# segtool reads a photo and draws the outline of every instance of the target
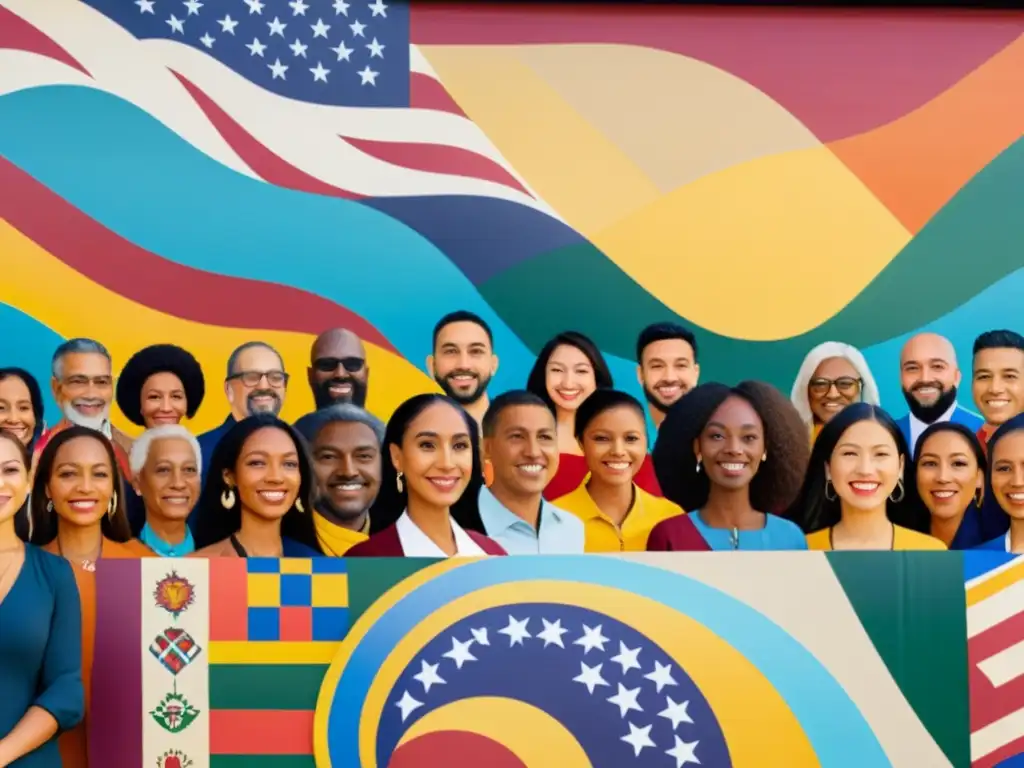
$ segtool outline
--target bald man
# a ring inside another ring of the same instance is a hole
[[[955,350],[949,339],[933,333],[921,333],[910,338],[903,347],[900,362],[901,387],[911,412],[898,421],[913,457],[917,438],[932,423],[949,421],[966,425],[974,432],[981,428],[982,418],[959,406],[956,401],[958,387],[961,381],[961,373],[958,367]]]
[[[326,331],[318,336],[311,348],[311,361],[308,370],[308,380],[318,409],[341,403],[350,403],[364,408],[367,395],[369,370],[364,345],[360,338],[351,331],[339,328]]]

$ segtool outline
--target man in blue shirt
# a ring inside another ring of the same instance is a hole
[[[902,350],[900,364],[901,386],[910,412],[898,421],[913,457],[918,436],[932,423],[950,421],[964,425],[976,432],[982,425],[982,418],[957,404],[957,389],[961,381],[961,372],[957,364],[955,349],[948,339],[933,333],[920,333],[909,339]]]
[[[584,552],[584,525],[576,516],[545,501],[541,495],[558,468],[559,456],[555,417],[543,400],[528,391],[514,390],[495,397],[484,416],[482,425],[484,458],[492,465],[493,481],[489,487],[481,488],[478,505],[486,534],[501,545],[509,554],[575,554]]]

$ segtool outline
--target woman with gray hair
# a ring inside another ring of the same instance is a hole
[[[196,438],[181,425],[165,425],[148,429],[133,443],[129,458],[132,475],[132,485],[141,498],[145,509],[145,523],[139,535],[139,540],[161,557],[183,557],[195,551],[195,543],[187,521],[200,496],[201,452]]]
[[[880,405],[879,391],[865,358],[859,350],[848,344],[829,341],[814,347],[806,356],[799,370],[791,392],[791,400],[807,427],[812,447],[821,428],[845,407],[854,402],[864,402],[876,406]]]
[[[294,426],[309,444],[313,470],[317,483],[314,521],[320,545],[327,556],[341,557],[354,545],[367,539],[370,527],[369,510],[377,496],[381,481],[381,450],[385,429],[383,421],[359,407],[348,403],[329,406],[302,417]]]

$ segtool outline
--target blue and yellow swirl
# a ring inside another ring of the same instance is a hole
[[[617,637],[609,628],[623,626],[654,648],[648,654],[662,653],[674,665],[676,681],[690,680],[709,708],[708,716],[721,731],[731,765],[741,768],[859,765],[884,767],[892,764],[856,705],[824,666],[796,640],[750,606],[696,580],[645,564],[609,558],[552,557],[532,561],[528,570],[513,558],[440,562],[409,577],[380,598],[355,624],[324,680],[315,719],[315,751],[318,768],[360,765],[364,768],[384,768],[404,745],[433,731],[467,730],[503,745],[526,766],[539,765],[522,744],[537,726],[549,734],[547,760],[567,768],[617,764],[605,754],[590,754],[584,747],[588,739],[552,719],[538,702],[500,695],[498,688],[481,684],[467,688],[466,706],[453,712],[460,702],[447,699],[431,710],[422,690],[408,687],[411,672],[437,647],[483,623],[488,611],[514,618],[562,606],[580,609],[595,621],[604,616],[606,634]],[[638,753],[635,765],[670,765],[664,756],[673,743],[663,741]],[[609,716],[625,727],[660,720],[657,711],[622,714],[608,703]],[[411,689],[425,706],[396,726],[398,698]],[[511,653],[512,636],[490,633],[489,643]],[[440,672],[447,682],[458,671],[450,658]],[[609,646],[602,657],[607,671],[615,666],[609,657],[620,648]],[[564,636],[566,648],[581,634],[577,626]],[[523,644],[540,644],[536,624]],[[617,691],[611,684],[599,694],[606,701]],[[485,654],[478,644],[473,651],[481,661]],[[566,667],[570,680],[578,670],[571,664]],[[701,708],[691,703],[691,716]]]

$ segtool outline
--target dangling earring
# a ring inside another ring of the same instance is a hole
[[[228,509],[233,508],[236,499],[233,488],[229,487],[221,494],[221,503],[223,508]]]
[[[52,513],[54,510],[54,506],[51,498],[50,500],[48,500],[46,508],[48,512]]]
[[[767,454],[768,453],[764,452],[761,459],[762,463],[767,461]]]
[[[893,493],[889,498],[892,503],[899,503],[904,499],[905,495],[905,490],[902,478],[897,480],[897,486]],[[893,495],[898,491],[899,494],[897,498],[893,498]]]
[[[403,475],[403,471],[398,471],[396,477],[396,484],[398,492],[401,493],[404,491]]]
[[[826,478],[824,496],[829,501],[835,501],[837,498],[837,494],[832,483],[830,478]],[[830,496],[830,490],[831,489],[832,493]]]
[[[116,491],[112,495],[108,507],[108,518],[113,519],[117,506],[117,501],[118,499]]]
[[[294,505],[296,509],[299,513],[304,513],[304,508],[301,499],[297,497]]]
[[[984,495],[983,489],[978,488],[974,496],[975,502],[975,506],[980,509],[982,507]]]
[[[701,473],[702,458],[699,454],[697,457],[696,464],[696,470],[695,468],[696,473]]]

